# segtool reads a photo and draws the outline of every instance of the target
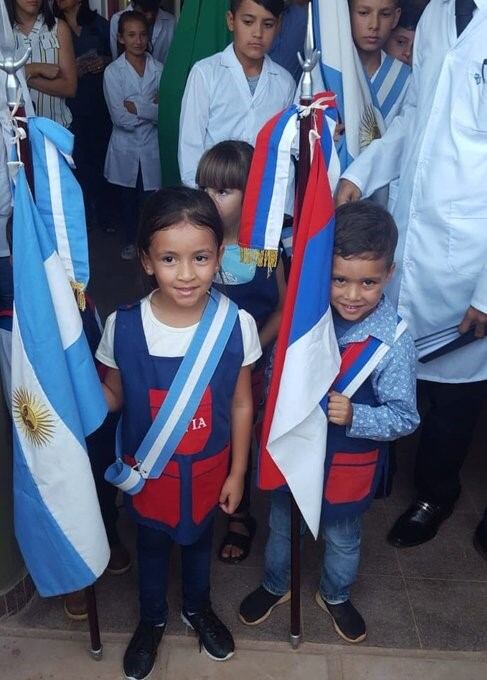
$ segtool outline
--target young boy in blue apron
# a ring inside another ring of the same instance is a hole
[[[350,601],[350,588],[356,579],[360,560],[361,517],[372,501],[387,459],[387,442],[415,431],[419,421],[416,405],[415,350],[413,340],[383,292],[394,271],[393,257],[397,241],[397,228],[391,216],[380,206],[372,202],[363,201],[342,206],[337,212],[331,291],[334,323],[342,358],[341,370],[328,396],[328,438],[321,523],[325,546],[316,603],[332,617],[336,632],[348,642],[359,642],[366,638],[366,623]],[[289,600],[290,562],[290,501],[286,490],[273,491],[270,516],[270,533],[266,547],[263,584],[244,599],[240,607],[240,619],[248,625],[257,625],[265,620],[276,606]]]

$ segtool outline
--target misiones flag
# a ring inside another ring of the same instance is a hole
[[[274,489],[286,484],[292,493],[306,522],[316,538],[318,532],[322,501],[327,432],[326,395],[339,370],[340,357],[333,326],[330,303],[330,289],[334,231],[334,206],[328,171],[336,162],[332,133],[333,126],[325,119],[336,116],[334,109],[316,112],[321,139],[315,133],[312,148],[312,161],[297,232],[294,238],[292,263],[275,356],[269,393],[264,414],[259,465],[259,488]],[[324,98],[329,101],[331,97],[329,92]]]
[[[49,233],[35,205],[27,183],[24,166],[19,165],[14,180],[13,248],[14,290],[14,309],[12,333],[12,409],[14,424],[14,511],[16,536],[28,569],[41,596],[49,596],[74,591],[92,584],[104,570],[109,558],[109,549],[85,444],[85,437],[99,427],[106,415],[106,404],[83,330],[80,314],[66,270]],[[61,154],[57,159],[61,166],[65,162]],[[62,211],[62,199],[57,206]]]

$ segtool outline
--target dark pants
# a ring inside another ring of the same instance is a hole
[[[419,499],[439,504],[453,505],[461,493],[460,472],[471,442],[475,426],[482,407],[483,401],[487,396],[487,381],[459,384],[418,381],[418,403],[425,408],[419,445],[416,456],[415,481]]]
[[[103,115],[99,117],[87,116],[74,116],[73,121],[70,128],[75,137],[73,157],[76,167],[75,173],[82,189],[88,221],[92,220],[93,212],[99,225],[104,228],[111,225],[114,219],[114,206],[113,189],[104,177],[104,163],[112,127],[109,117]]]
[[[150,191],[144,191],[142,175],[140,165],[135,188],[119,186],[120,218],[123,229],[124,245],[135,244],[139,219],[145,200],[154,192]]]
[[[4,310],[8,310],[12,309],[13,301],[13,271],[9,256],[2,256],[0,259],[0,309]]]
[[[168,606],[166,601],[171,550],[174,542],[167,532],[138,524],[137,549],[139,576],[139,591],[141,619],[156,626],[167,621]],[[181,546],[182,588],[184,610],[191,613],[199,611],[210,603],[210,571],[213,522],[208,527],[196,542],[190,545]]]
[[[110,414],[98,430],[97,430],[86,439],[88,453],[91,465],[101,512],[107,534],[109,544],[114,545],[120,542],[116,526],[118,517],[118,511],[116,505],[117,488],[105,481],[104,476],[105,471],[114,460],[114,447],[116,426],[119,414]]]

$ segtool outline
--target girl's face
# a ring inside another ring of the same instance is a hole
[[[213,200],[218,210],[224,226],[225,233],[233,232],[238,228],[240,224],[243,196],[243,192],[238,189],[216,189],[206,186],[205,191]]]
[[[140,56],[144,54],[147,48],[148,42],[148,36],[146,28],[142,22],[135,19],[135,20],[127,20],[123,27],[123,32],[118,34],[118,40],[124,47],[126,52],[134,56]]]
[[[189,309],[203,307],[207,293],[219,268],[223,248],[218,248],[213,232],[208,228],[195,226],[189,222],[183,221],[153,233],[148,253],[142,255],[142,264],[147,274],[155,277],[160,293],[162,302],[174,308]]]
[[[41,0],[15,0],[16,9],[20,10],[29,16],[38,16],[41,6]]]

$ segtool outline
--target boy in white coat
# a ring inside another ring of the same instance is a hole
[[[279,28],[280,17],[284,8],[284,0],[231,0],[227,18],[228,28],[233,34],[233,43],[222,52],[197,62],[190,71],[182,103],[180,122],[178,158],[181,178],[184,184],[195,187],[195,176],[199,160],[206,150],[221,141],[229,139],[245,141],[253,145],[260,128],[274,115],[292,103],[295,87],[294,79],[286,70],[272,61],[266,54],[271,46]]]
[[[431,0],[418,25],[414,46],[412,79],[402,113],[394,120],[384,136],[371,144],[345,172],[336,198],[339,204],[366,196],[399,176],[398,194],[393,213],[399,228],[396,279],[389,293],[416,340],[457,325],[462,333],[473,327],[477,341],[418,367],[419,391],[431,407],[423,419],[421,438],[417,452],[415,477],[418,498],[397,521],[387,539],[398,548],[418,545],[433,538],[442,522],[450,515],[461,490],[459,475],[487,389],[487,240],[487,51],[485,45],[487,30],[487,0]],[[478,532],[487,556],[487,522]]]

